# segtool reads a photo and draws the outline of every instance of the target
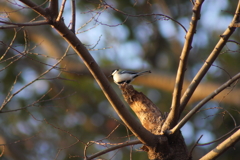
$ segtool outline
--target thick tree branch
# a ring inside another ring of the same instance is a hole
[[[190,118],[195,115],[196,112],[199,111],[200,108],[205,104],[212,99],[222,91],[228,87],[229,87],[235,82],[240,79],[240,73],[239,73],[236,75],[231,79],[226,82],[213,92],[210,95],[205,98],[194,107],[180,122],[172,129],[167,132],[169,134],[173,134],[177,132],[183,125],[187,123]]]
[[[59,33],[72,47],[75,51],[82,59],[89,70],[101,88],[107,98],[115,110],[123,121],[129,128],[144,144],[153,145],[155,144],[155,136],[144,128],[142,126],[129,112],[126,108],[113,89],[110,84],[108,80],[93,58],[85,47],[72,31],[69,30],[63,22],[61,22],[57,24],[59,25],[54,25],[55,28]]]
[[[18,0],[23,3],[35,11],[35,12],[44,17],[47,17],[48,15],[45,9],[35,3],[30,0]]]
[[[51,15],[51,19],[55,21],[55,20],[57,17],[59,13],[58,14],[59,10],[58,5],[58,0],[50,0],[49,7],[47,8],[51,11],[47,14],[50,14]]]
[[[70,31],[61,19],[60,21],[56,22],[57,21],[53,22],[52,27],[55,28],[58,32],[71,46],[83,61],[97,82],[101,88],[106,97],[115,110],[122,120],[128,127],[139,139],[142,143],[150,146],[154,146],[155,144],[156,136],[154,135],[150,132],[145,129],[130,113],[126,108],[113,89],[110,84],[108,80],[100,68],[86,48],[71,30]],[[42,10],[44,9],[40,9],[37,5],[26,0],[22,0],[20,1],[24,3],[24,2],[35,11],[40,14],[43,15]],[[54,19],[50,19],[53,17],[48,15],[44,15],[46,19],[52,20],[56,20]],[[56,0],[52,0],[51,3],[55,2],[56,4]],[[52,5],[51,10],[55,10]],[[57,7],[59,6],[54,6]]]
[[[183,95],[181,99],[180,108],[180,115],[182,111],[183,111],[192,95],[196,89],[200,82],[207,72],[213,63],[220,53],[223,48],[227,42],[230,36],[232,35],[236,28],[234,25],[239,22],[240,8],[240,2],[238,2],[238,6],[237,6],[235,14],[232,21],[228,27],[222,35],[219,41],[207,59],[204,64],[199,71],[192,81],[188,88]]]
[[[239,141],[240,139],[240,129],[238,130],[231,136],[220,144],[215,148],[208,153],[199,160],[206,160],[215,159],[221,155],[228,149],[231,147],[233,147],[235,143]]]
[[[198,2],[197,0],[193,8],[193,13],[189,29],[186,35],[186,39],[184,45],[181,55],[179,63],[174,90],[173,92],[173,96],[171,110],[166,121],[165,122],[162,128],[162,131],[164,131],[173,127],[178,122],[179,116],[179,110],[182,87],[183,87],[184,76],[185,70],[186,72],[186,67],[189,53],[192,47],[191,46],[193,38],[193,37],[196,32],[197,23],[200,18],[200,14],[202,3],[203,5],[204,0],[199,0]]]

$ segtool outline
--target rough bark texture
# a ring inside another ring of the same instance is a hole
[[[124,84],[120,85],[124,99],[135,113],[143,126],[144,127],[153,134],[158,135],[158,139],[156,142],[156,146],[152,147],[145,145],[141,148],[145,151],[149,153],[148,154],[149,159],[162,160],[185,160],[189,159],[187,149],[183,138],[181,132],[179,132],[176,134],[168,137],[161,132],[161,130],[162,126],[165,121],[167,114],[165,113],[163,114],[155,104],[142,93],[135,90],[132,85]]]

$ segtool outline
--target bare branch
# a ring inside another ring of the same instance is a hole
[[[215,159],[221,155],[228,149],[233,146],[234,146],[234,144],[240,140],[240,129],[238,129],[234,134],[220,144],[215,148],[201,158],[200,160],[204,160]]]
[[[6,97],[0,108],[0,111],[2,111],[3,107],[5,107],[7,103],[9,103],[15,95],[16,95],[24,89],[29,86],[33,83],[40,79],[40,78],[48,73],[53,69],[65,58],[70,47],[69,45],[65,53],[60,60],[49,69],[44,72],[39,76],[35,79],[24,86],[14,93]]]
[[[240,23],[236,23],[232,25],[234,26],[232,27],[240,27]]]
[[[30,0],[18,0],[28,6],[35,11],[35,12],[44,17],[48,17],[48,14],[45,9],[44,9],[40,6],[36,4]]]
[[[189,30],[186,35],[186,39],[183,48],[180,58],[179,65],[177,73],[175,85],[173,93],[173,97],[172,101],[171,110],[162,128],[162,131],[164,131],[173,127],[178,121],[179,117],[179,113],[180,109],[179,110],[180,103],[181,93],[183,85],[184,78],[184,74],[186,70],[187,62],[189,53],[192,47],[191,46],[193,38],[193,37],[196,32],[197,23],[200,18],[200,14],[202,3],[203,5],[204,0],[203,0],[196,2],[193,8],[193,13],[192,18],[190,24]]]
[[[97,157],[109,152],[117,149],[132,145],[141,144],[141,141],[137,140],[133,140],[135,141],[126,142],[122,144],[112,147],[109,148],[95,154],[89,157],[85,157],[85,160],[90,160]]]
[[[17,32],[15,28],[14,30],[14,34],[13,38],[10,43],[6,50],[2,55],[0,58],[0,61],[5,57],[9,50],[12,46],[17,36]],[[1,71],[1,70],[0,69],[0,71]]]
[[[35,26],[44,25],[48,25],[51,23],[48,21],[44,20],[40,20],[38,21],[23,23],[17,23],[2,21],[0,21],[0,23],[9,24],[9,25],[4,26],[0,26],[0,29],[6,29],[13,28],[17,28],[25,26]]]
[[[61,6],[60,11],[56,20],[56,21],[60,21],[62,17],[64,11],[66,0],[63,0]]]
[[[231,79],[226,82],[213,92],[205,98],[200,102],[185,116],[174,128],[169,131],[166,132],[169,134],[173,134],[177,132],[192,116],[194,116],[197,111],[199,111],[200,108],[205,104],[212,99],[222,91],[228,87],[232,84],[240,79],[240,73],[239,73],[236,75]]]
[[[200,144],[195,145],[197,146],[202,146],[209,145],[216,142],[224,139],[230,135],[231,135],[240,128],[240,126],[236,127],[224,135],[217,139],[211,142]]]
[[[191,156],[192,158],[192,153],[194,149],[195,148],[202,137],[204,135],[201,135],[194,145],[191,149],[188,156],[188,159],[192,159]]]
[[[236,29],[236,27],[234,27],[234,24],[239,21],[240,13],[240,2],[238,2],[238,6],[237,6],[235,15],[234,16],[232,21],[228,27],[221,36],[220,40],[219,41],[216,45],[211,53],[207,59],[204,64],[199,71],[192,81],[188,88],[183,95],[181,99],[180,108],[180,115],[182,111],[183,111],[192,95],[196,89],[200,82],[207,72],[215,60],[218,56],[230,37]],[[196,3],[198,3],[197,1]]]
[[[144,128],[133,116],[126,108],[123,103],[113,89],[110,84],[108,80],[100,68],[86,48],[76,36],[74,33],[73,34],[61,20],[57,25],[53,24],[54,27],[59,33],[71,46],[79,56],[84,62],[86,66],[89,70],[97,82],[104,93],[106,97],[115,110],[122,120],[134,134],[138,137],[141,142],[150,146],[154,146],[155,144],[155,136]]]
[[[69,29],[74,33],[75,33],[75,29],[76,19],[76,5],[75,0],[71,0],[72,14],[71,28]]]
[[[50,0],[49,7],[48,8],[50,11],[49,15],[50,14],[53,21],[55,21],[55,19],[56,19],[58,15],[58,10],[59,12],[58,7],[58,0]]]
[[[155,13],[151,14],[146,14],[132,15],[124,12],[113,7],[105,2],[101,3],[107,7],[105,8],[110,8],[114,10],[115,10],[115,11],[127,16],[128,17],[146,17],[151,16],[164,17],[165,19],[169,19],[171,20],[183,28],[186,33],[187,33],[187,30],[186,29],[181,23],[174,19],[169,16],[162,14],[153,14]]]

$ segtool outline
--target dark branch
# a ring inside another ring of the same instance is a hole
[[[35,11],[35,12],[44,17],[47,19],[48,14],[47,13],[45,9],[35,3],[30,0],[18,0],[23,3]]]
[[[72,12],[72,17],[71,26],[70,30],[74,33],[75,33],[75,29],[76,19],[76,5],[75,0],[71,0]]]
[[[23,23],[16,23],[10,22],[0,21],[0,23],[8,24],[10,25],[0,26],[0,29],[4,29],[17,28],[25,26],[35,26],[44,25],[48,25],[51,23],[48,21],[44,20],[40,20],[38,21]]]

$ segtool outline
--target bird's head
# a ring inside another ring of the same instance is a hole
[[[114,69],[111,74],[112,75],[110,75],[107,77],[111,77],[119,71],[119,69]]]

